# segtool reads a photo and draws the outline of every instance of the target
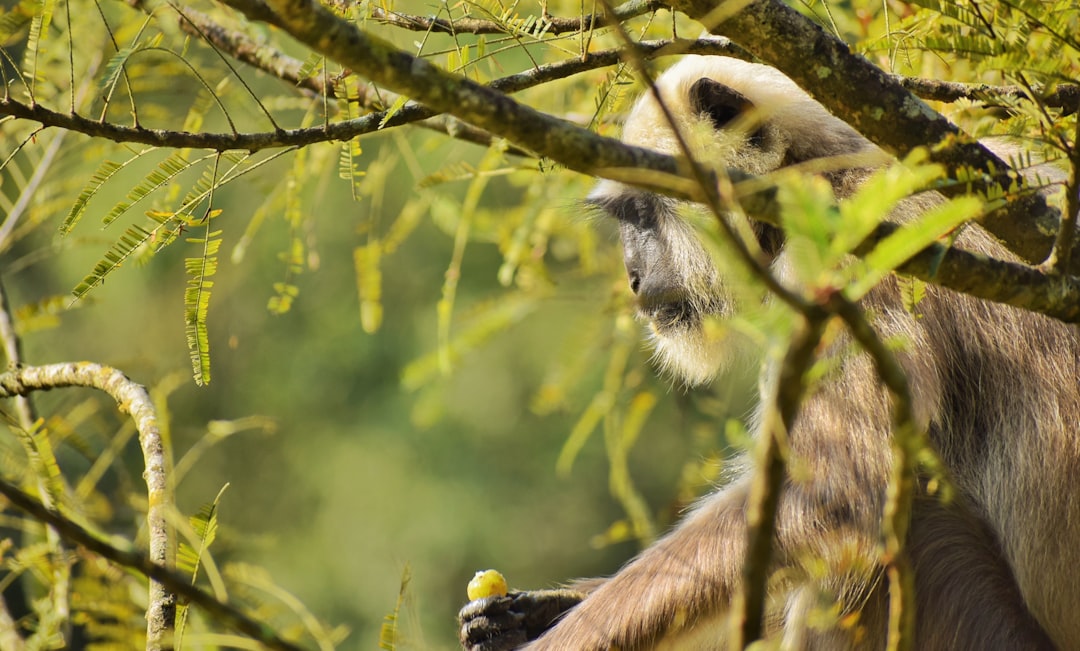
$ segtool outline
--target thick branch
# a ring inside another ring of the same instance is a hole
[[[186,33],[203,38],[214,47],[240,61],[265,72],[294,86],[309,91],[317,97],[328,93],[322,76],[316,75],[301,78],[299,74],[302,67],[302,62],[254,39],[245,32],[229,29],[215,22],[208,16],[192,8],[184,7],[180,12],[179,26]]]
[[[149,535],[149,559],[155,565],[167,568],[173,566],[173,552],[166,518],[171,499],[166,479],[166,465],[163,445],[153,404],[144,387],[132,381],[116,369],[88,362],[18,367],[0,376],[0,397],[24,396],[33,391],[75,386],[95,388],[109,394],[118,404],[119,410],[130,414],[138,431],[145,464],[144,478],[148,488],[148,504],[147,519]],[[148,648],[171,648],[171,635],[175,622],[175,595],[161,582],[154,580],[150,582],[150,596],[147,614],[148,626]]]
[[[301,647],[284,640],[266,625],[252,619],[230,604],[220,601],[204,591],[190,584],[190,578],[178,574],[134,551],[120,549],[102,540],[68,518],[44,508],[39,502],[4,480],[0,478],[0,493],[14,505],[35,518],[55,527],[65,539],[117,564],[135,570],[151,579],[151,583],[162,584],[204,610],[213,617],[271,649],[282,651],[304,651]],[[5,376],[0,376],[1,383]]]
[[[729,36],[755,55],[781,70],[809,92],[829,110],[849,122],[865,136],[888,151],[902,156],[919,147],[932,146],[932,160],[945,164],[951,170],[972,169],[990,179],[1001,180],[1000,173],[1008,168],[1007,164],[913,95],[896,80],[862,57],[852,54],[848,46],[779,0],[757,0],[747,4],[715,26],[710,16],[732,0],[675,0],[673,8],[701,21],[712,31]],[[984,217],[983,224],[1018,254],[1031,261],[1042,261],[1050,251],[1058,223],[1057,211],[1049,207],[1041,195],[1029,194]]]

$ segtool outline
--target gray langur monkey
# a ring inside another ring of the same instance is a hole
[[[917,650],[1080,649],[1080,339],[1075,328],[1053,319],[930,286],[916,317],[904,308],[895,278],[888,278],[861,300],[879,336],[907,342],[897,356],[908,376],[918,413],[957,490],[948,504],[927,495],[917,496],[906,546],[915,573]],[[843,357],[806,399],[788,436],[792,461],[813,469],[812,477],[787,477],[779,503],[766,627],[769,638],[785,649],[884,649],[889,589],[880,564],[881,528],[890,466],[890,400],[867,355]],[[461,643],[472,651],[716,650],[725,648],[729,604],[740,587],[747,534],[746,512],[751,463],[745,473],[703,499],[676,528],[610,578],[586,581],[562,590],[523,592],[469,603],[461,612]],[[660,93],[698,158],[758,175],[819,158],[864,154],[877,160],[869,166],[825,172],[839,200],[851,195],[884,154],[773,68],[723,57],[686,57],[656,81]],[[629,282],[662,364],[689,384],[708,382],[733,354],[726,341],[710,341],[703,320],[730,312],[732,303],[708,251],[679,216],[676,200],[604,180],[589,199],[618,221]],[[634,106],[624,127],[624,141],[675,155],[680,151],[655,99],[648,92]],[[957,238],[958,247],[1007,259],[1016,258],[977,226],[967,226]],[[782,281],[786,278],[784,240],[779,229],[758,225],[756,235]],[[900,205],[891,218],[903,222],[936,201],[922,194]],[[813,616],[825,605],[837,616],[825,627]]]

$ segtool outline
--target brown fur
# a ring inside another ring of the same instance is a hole
[[[1052,319],[931,287],[916,317],[903,308],[895,280],[885,281],[863,300],[879,336],[906,340],[900,360],[909,377],[919,414],[957,487],[958,499],[947,505],[925,495],[917,499],[907,546],[916,574],[917,649],[1080,649],[1080,341],[1074,328]],[[813,470],[786,481],[779,506],[770,592],[769,635],[786,649],[884,649],[888,586],[879,565],[882,514],[891,461],[889,399],[868,357],[855,354],[844,359],[806,400],[790,435],[793,464]],[[739,591],[747,532],[748,471],[706,499],[673,531],[596,588],[527,650],[532,651],[682,649],[691,651],[723,649],[731,600]],[[658,82],[666,103],[690,134],[696,153],[761,174],[745,136],[753,132],[765,160],[789,164],[838,153],[874,153],[874,148],[773,69],[718,57],[693,57]],[[630,188],[604,181],[592,198],[621,221],[629,271],[664,365],[691,383],[709,380],[733,352],[705,338],[695,306],[680,291],[709,292],[713,299],[727,296],[716,273],[702,270],[709,255],[679,232],[671,206]],[[760,114],[730,123],[743,137],[719,146],[702,136],[705,117],[688,108],[687,89],[702,76],[732,87],[751,101]],[[626,130],[629,141],[675,153],[670,133],[656,115],[656,102],[645,98],[632,113]],[[1011,255],[977,227],[968,227],[957,245],[1002,258]],[[861,172],[831,174],[838,196],[848,194]],[[925,208],[925,196],[898,210],[898,221]],[[668,270],[662,259],[670,236],[680,259]],[[665,302],[661,305],[644,295],[649,281]],[[782,276],[785,266],[782,250],[773,266]],[[642,205],[656,208],[656,215],[638,214]],[[660,309],[677,301],[681,311]]]

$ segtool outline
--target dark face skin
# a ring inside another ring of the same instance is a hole
[[[618,222],[624,261],[630,289],[636,296],[641,316],[662,330],[679,324],[686,325],[696,317],[696,310],[689,304],[683,278],[676,268],[678,256],[673,255],[670,239],[664,233],[664,223],[676,219],[674,200],[646,192],[631,192],[618,196],[597,200],[596,204]]]

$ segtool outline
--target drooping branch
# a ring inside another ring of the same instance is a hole
[[[121,549],[101,539],[69,518],[44,508],[42,504],[5,480],[0,479],[0,494],[19,509],[57,529],[65,539],[121,566],[132,569],[150,578],[152,583],[158,583],[203,609],[209,615],[267,647],[279,651],[305,651],[302,647],[282,639],[269,626],[251,618],[235,607],[218,599],[190,583],[190,578],[180,575],[143,555],[131,550]]]
[[[932,159],[945,165],[950,171],[974,170],[973,186],[980,181],[1009,183],[1008,165],[910,92],[901,83],[864,58],[852,53],[847,45],[779,0],[758,0],[731,7],[735,0],[674,0],[672,7],[702,22],[710,31],[728,36],[761,59],[780,69],[830,110],[884,149],[902,156],[919,147],[930,146]],[[1060,218],[1040,194],[1028,193],[983,218],[982,224],[1022,257],[1035,262],[1042,261],[1050,251]],[[717,25],[715,15],[724,15]]]
[[[34,391],[76,386],[94,388],[105,392],[116,401],[120,410],[131,415],[138,432],[145,465],[144,478],[147,484],[148,500],[147,518],[150,562],[163,568],[172,568],[174,553],[167,517],[172,500],[167,480],[164,447],[157,421],[156,411],[149,395],[143,386],[132,381],[117,369],[88,362],[77,362],[35,366],[20,366],[0,375],[0,397],[24,396]],[[148,648],[161,649],[171,648],[172,631],[175,624],[176,595],[158,580],[151,580],[147,614],[148,626]]]

